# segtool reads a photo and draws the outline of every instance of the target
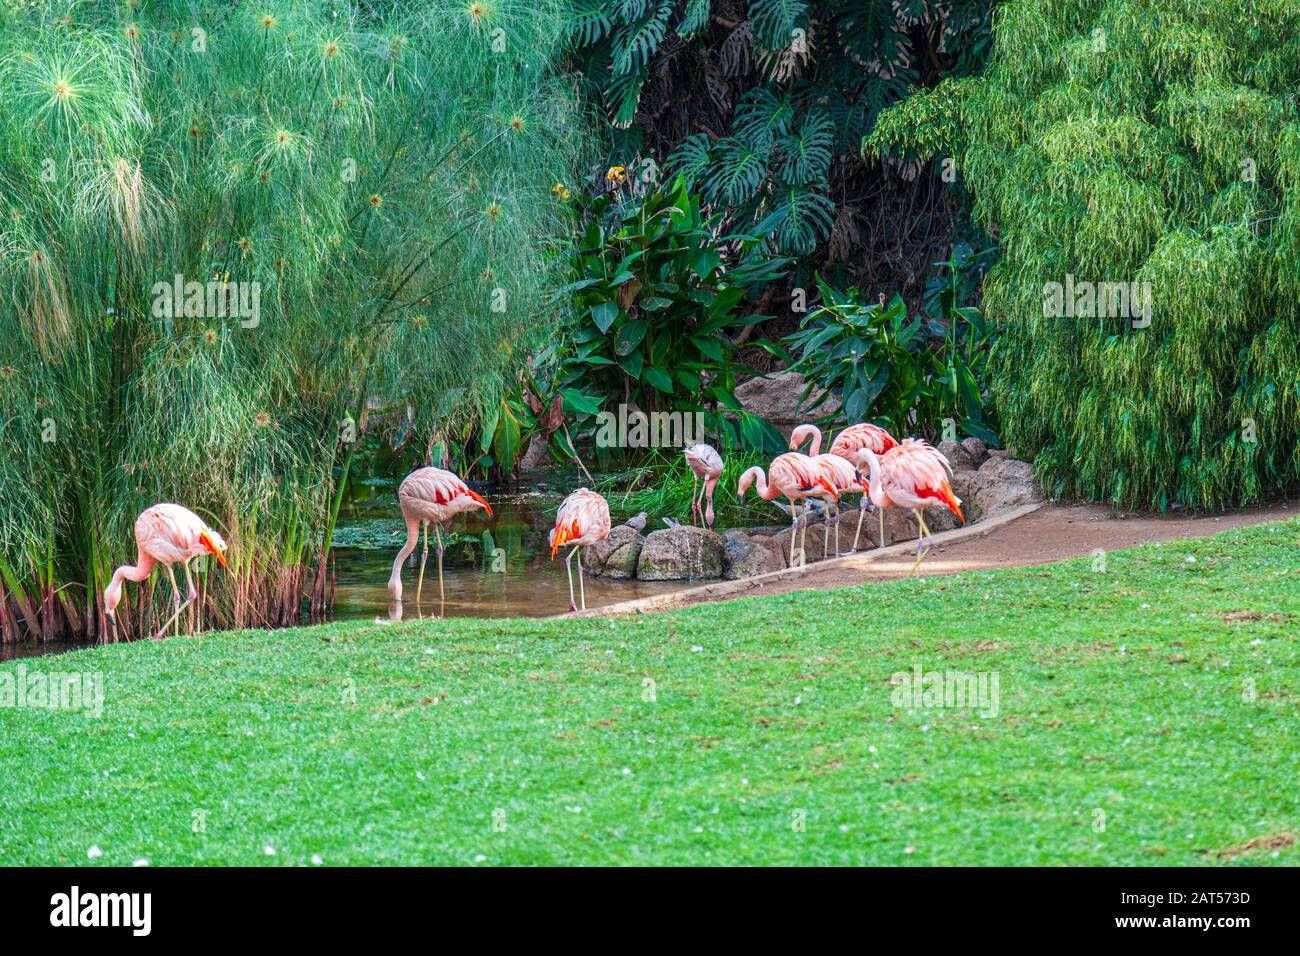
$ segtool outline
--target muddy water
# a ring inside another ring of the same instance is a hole
[[[475,617],[544,616],[566,612],[569,605],[569,586],[563,549],[552,563],[546,541],[558,501],[548,496],[529,496],[493,501],[494,517],[488,518],[480,512],[454,519],[452,540],[444,556],[444,601],[440,607],[434,539],[432,535],[421,600],[417,607],[416,595],[421,549],[417,549],[403,570],[403,618],[434,615]],[[336,567],[335,618],[345,620],[396,616],[397,608],[390,608],[387,584],[394,558],[405,539],[405,528],[395,509],[380,508],[381,517],[369,516],[340,522],[340,545],[334,549]],[[695,582],[664,582],[618,581],[584,575],[586,604],[590,608],[681,589]],[[578,583],[575,557],[573,583],[576,595]]]

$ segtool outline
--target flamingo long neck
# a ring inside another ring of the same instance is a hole
[[[869,495],[872,503],[879,507],[885,507],[888,500],[883,487],[880,476],[880,466],[878,457],[868,449],[865,454],[869,473]]]
[[[812,441],[808,452],[809,456],[815,458],[820,454],[822,439],[821,429],[815,425],[808,425],[804,427],[812,436]]]
[[[407,518],[408,539],[399,551],[394,561],[388,585],[389,591],[396,596],[400,596],[402,564],[418,545],[420,524],[420,520],[413,516]]]
[[[124,581],[129,580],[138,584],[147,579],[157,562],[152,556],[141,552],[135,565],[122,565],[115,570],[111,580],[104,592],[105,609],[114,612],[120,603]]]
[[[778,492],[774,489],[769,490],[766,475],[760,466],[754,466],[746,471],[741,479],[741,488],[747,488],[746,478],[750,480],[756,487],[758,495],[765,500],[773,500],[778,496]]]

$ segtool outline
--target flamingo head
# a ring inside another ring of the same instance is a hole
[[[115,576],[113,580],[105,590],[103,595],[105,616],[111,624],[116,625],[115,612],[122,599],[122,581],[120,577]]]
[[[200,534],[200,541],[206,551],[214,555],[223,568],[230,569],[224,554],[228,546],[220,534],[210,529],[205,528]]]
[[[741,475],[738,484],[738,499],[743,502],[746,491],[750,488],[756,479],[762,476],[762,470],[760,466],[753,466]]]
[[[795,428],[791,435],[789,445],[789,451],[797,451],[811,435],[821,434],[815,425],[807,424],[802,424]]]

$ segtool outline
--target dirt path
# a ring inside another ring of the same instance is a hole
[[[1030,506],[998,519],[935,536],[936,544],[921,567],[920,576],[943,575],[983,569],[1044,564],[1091,554],[1100,549],[1108,552],[1171,539],[1202,536],[1247,525],[1300,516],[1300,503],[1289,502],[1212,515],[1185,516],[1114,513],[1104,506],[1079,504]],[[839,587],[866,582],[896,579],[905,575],[915,559],[914,541],[883,549],[878,555],[870,552],[811,565],[802,571],[788,570],[737,581],[720,581],[673,593],[589,610],[585,616],[652,612],[737,597]]]

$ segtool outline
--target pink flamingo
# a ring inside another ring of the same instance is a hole
[[[165,566],[172,588],[175,611],[170,619],[160,628],[155,637],[161,637],[178,619],[182,611],[196,599],[198,594],[188,562],[200,555],[213,553],[223,568],[229,568],[224,554],[227,546],[222,537],[190,510],[177,504],[159,503],[146,509],[137,517],[134,528],[138,552],[137,564],[118,567],[103,594],[106,618],[115,639],[117,626],[115,614],[122,598],[124,579],[139,583],[147,579],[156,563]],[[178,562],[182,564],[188,587],[187,599],[182,604],[172,565]]]
[[[877,508],[882,510],[896,505],[912,509],[918,521],[917,559],[907,576],[914,574],[931,547],[923,542],[932,536],[923,518],[924,508],[937,504],[945,506],[964,523],[959,500],[954,494],[949,481],[951,470],[948,459],[923,440],[909,438],[879,457],[869,447],[859,451],[859,466],[869,472],[869,496]]]
[[[859,467],[858,455],[861,450],[869,449],[879,456],[884,454],[898,445],[897,440],[886,430],[871,423],[860,423],[849,426],[838,433],[831,445],[830,453],[844,459],[857,468],[865,479]],[[855,553],[858,546],[863,516],[861,506],[851,554]],[[884,518],[882,510],[879,514],[879,545],[884,545]]]
[[[702,515],[702,521],[705,526],[712,528],[715,516],[713,505],[714,490],[723,473],[723,461],[716,449],[707,444],[696,444],[683,450],[687,463],[694,475],[692,499],[692,523],[701,509],[701,502],[707,500],[707,506]],[[697,499],[696,488],[702,480],[703,486]]]
[[[611,529],[611,521],[607,500],[599,494],[584,487],[578,489],[564,499],[559,508],[554,527],[550,533],[551,557],[553,561],[560,546],[566,544],[574,545],[566,561],[570,594],[569,611],[578,610],[574,600],[573,586],[572,559],[582,546],[596,543],[608,537]],[[579,559],[578,572],[581,607],[585,610],[585,586],[582,573],[581,559]]]
[[[411,472],[398,487],[398,498],[409,538],[396,557],[387,587],[394,602],[400,602],[402,595],[401,571],[403,562],[417,547],[421,526],[424,530],[424,545],[417,588],[416,605],[420,603],[423,579],[428,552],[427,526],[430,522],[434,523],[441,602],[445,601],[443,566],[444,548],[441,533],[442,525],[457,514],[483,508],[490,517],[493,512],[488,502],[470,489],[460,478],[451,472],[433,467],[424,467]]]
[[[790,564],[794,564],[795,543],[794,539],[798,522],[798,504],[811,496],[822,496],[823,490],[833,496],[837,495],[835,489],[827,480],[821,470],[809,456],[791,452],[780,455],[770,463],[766,477],[761,466],[753,466],[741,475],[738,485],[738,497],[742,501],[747,490],[756,480],[759,497],[771,501],[778,497],[785,497],[791,504],[792,525]]]
[[[813,437],[809,455],[825,475],[829,483],[834,486],[838,494],[833,498],[827,494],[820,495],[826,504],[825,533],[823,544],[823,561],[827,556],[827,550],[832,512],[838,520],[838,496],[847,493],[857,493],[865,495],[865,488],[860,485],[855,466],[840,456],[832,454],[818,454],[822,438],[820,429],[814,424],[803,424],[793,430],[790,441],[791,450],[799,448],[808,437]],[[836,519],[835,529],[836,553],[839,556],[839,523]],[[860,511],[859,528],[861,519]]]

